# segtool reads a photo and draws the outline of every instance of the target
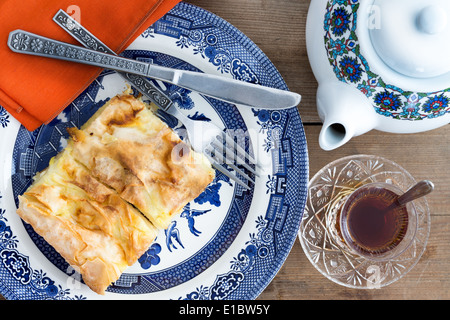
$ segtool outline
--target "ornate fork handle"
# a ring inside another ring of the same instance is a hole
[[[64,11],[63,10],[59,10],[53,19],[61,27],[73,37],[87,48],[97,51],[109,54],[115,55],[117,54],[104,44],[96,37]],[[166,111],[168,110],[172,103],[171,99],[160,90],[148,79],[131,73],[127,73],[119,72],[119,74],[129,82],[140,92],[146,96],[160,108]]]
[[[116,55],[115,53],[105,45],[91,33],[80,24],[63,10],[59,10],[57,14],[54,16],[53,20],[67,32],[87,48],[97,51]]]

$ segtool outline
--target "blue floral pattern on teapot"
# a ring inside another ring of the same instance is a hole
[[[410,120],[414,121],[435,118],[450,113],[450,88],[435,92],[411,92],[389,83],[373,71],[361,52],[358,37],[356,33],[357,25],[357,14],[360,4],[360,0],[328,0],[324,22],[324,38],[328,59],[337,78],[344,83],[354,86],[370,99],[377,113],[390,118],[401,120]]]

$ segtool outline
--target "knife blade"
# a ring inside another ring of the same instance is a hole
[[[220,100],[239,105],[245,105],[262,109],[283,109],[295,107],[300,103],[301,98],[299,94],[292,92],[263,86],[215,75],[169,68],[117,56],[110,54],[84,48],[45,37],[22,30],[15,30],[9,33],[8,45],[13,52],[28,54],[86,64],[147,77],[173,84],[198,93]]]

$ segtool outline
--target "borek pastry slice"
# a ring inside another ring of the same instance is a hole
[[[122,272],[129,266],[133,265],[137,260],[149,247],[157,235],[157,229],[131,205],[125,201],[112,189],[104,185],[91,175],[87,169],[72,158],[70,147],[51,160],[49,167],[35,177],[35,181],[19,199],[19,206],[17,213],[26,222],[51,245],[55,248],[70,265],[81,274],[85,283],[96,293],[103,294],[108,286],[119,278]]]

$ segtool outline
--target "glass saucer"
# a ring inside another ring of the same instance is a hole
[[[299,240],[306,255],[315,268],[331,281],[349,288],[364,289],[371,289],[384,287],[398,280],[408,273],[417,263],[425,250],[430,231],[430,214],[428,204],[425,197],[415,200],[414,204],[418,215],[418,223],[416,235],[411,246],[400,255],[393,259],[386,261],[369,260],[357,255],[348,249],[336,230],[336,212],[343,204],[349,194],[362,185],[374,182],[382,182],[392,184],[405,191],[416,183],[415,179],[404,169],[394,162],[381,157],[369,155],[354,155],[337,160],[322,168],[309,182],[307,203],[299,231]]]

